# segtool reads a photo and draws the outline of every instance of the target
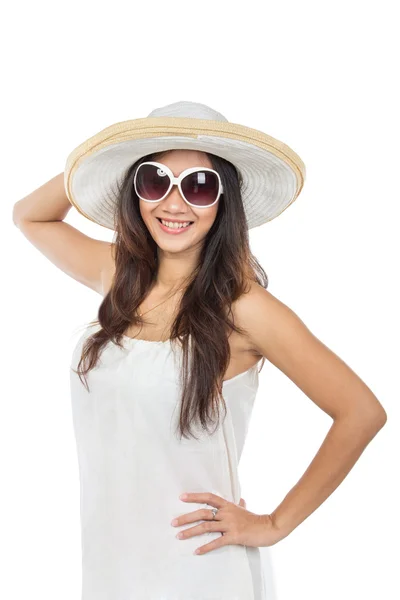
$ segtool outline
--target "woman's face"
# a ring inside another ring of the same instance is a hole
[[[154,240],[161,249],[174,252],[183,250],[198,244],[202,241],[211,227],[216,217],[220,200],[208,208],[197,208],[187,204],[181,195],[178,186],[172,186],[171,192],[161,201],[154,203],[146,202],[139,198],[139,206],[141,215]],[[214,168],[205,153],[192,150],[171,150],[153,160],[165,165],[178,177],[183,170],[192,167],[203,167]],[[160,223],[159,218],[168,221],[193,221],[189,228],[179,233],[169,233]]]

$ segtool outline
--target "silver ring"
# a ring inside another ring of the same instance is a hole
[[[214,520],[216,515],[218,511],[218,508],[212,508],[211,511],[213,514],[212,520]]]

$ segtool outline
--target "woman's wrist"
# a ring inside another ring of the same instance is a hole
[[[266,514],[260,515],[261,522],[264,528],[265,532],[265,537],[263,546],[271,546],[277,543],[289,535],[290,531],[286,531],[282,528],[277,525],[275,518],[274,513],[270,514]]]

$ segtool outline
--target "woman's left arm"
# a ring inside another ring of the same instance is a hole
[[[364,418],[363,414],[352,410],[348,415],[336,418],[317,453],[304,474],[279,505],[270,515],[273,525],[280,533],[279,539],[283,539],[301,523],[325,501],[340,484],[354,465],[368,444],[382,427],[386,421],[386,416],[380,414],[374,418],[370,417]]]
[[[314,458],[301,478],[270,516],[275,527],[280,533],[280,539],[284,538],[322,504],[344,479],[369,443],[386,422],[387,418],[386,412],[376,397],[368,387],[345,362],[313,335],[303,322],[291,309],[255,282],[249,294],[242,296],[237,309],[239,324],[245,328],[255,350],[265,357],[285,374],[318,406],[334,420],[333,424]]]

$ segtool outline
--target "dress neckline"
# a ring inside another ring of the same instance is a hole
[[[171,342],[171,339],[166,340],[162,341],[152,340],[146,340],[138,338],[133,338],[133,337],[122,334],[122,338],[128,341],[132,341],[145,343],[152,344],[161,345],[166,344]]]
[[[146,340],[138,338],[133,338],[133,337],[122,334],[122,338],[129,342],[138,342],[146,344],[151,344],[161,346],[171,343],[171,338],[163,341],[151,340]],[[228,379],[223,381],[223,385],[236,380],[248,374],[258,367],[259,363],[261,362],[262,358],[251,367],[245,371],[238,374]]]

